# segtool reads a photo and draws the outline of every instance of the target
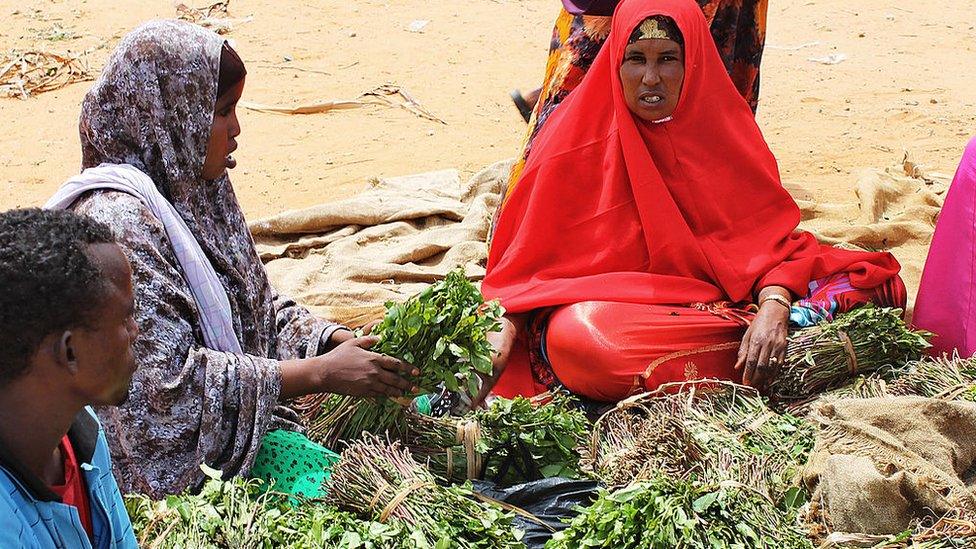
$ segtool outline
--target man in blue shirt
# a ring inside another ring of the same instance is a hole
[[[111,468],[108,446],[90,405],[118,405],[126,399],[135,365],[132,344],[137,335],[130,267],[109,230],[101,224],[69,212],[26,209],[0,213],[0,547],[57,548],[125,548],[138,546]]]

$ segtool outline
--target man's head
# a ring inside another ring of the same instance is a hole
[[[33,377],[58,393],[87,404],[114,405],[124,402],[135,366],[132,344],[139,333],[133,317],[134,305],[130,266],[108,228],[90,219],[67,211],[24,209],[0,213],[0,391]]]

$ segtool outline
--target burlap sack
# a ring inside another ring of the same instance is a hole
[[[804,482],[811,491],[813,500],[822,503],[834,531],[872,534],[894,534],[906,530],[915,519],[945,514],[954,509],[976,510],[976,495],[973,490],[976,479],[976,403],[909,397],[889,397],[885,398],[838,400],[819,404],[810,416],[820,427],[815,449],[803,473]]]
[[[905,164],[883,170],[866,168],[859,173],[855,189],[857,200],[840,204],[811,202],[803,189],[789,188],[801,209],[802,218],[801,227],[817,236],[818,240],[826,244],[857,247],[862,249],[891,251],[902,264],[901,275],[909,291],[910,309],[916,293],[938,215],[941,209],[948,184],[946,176],[939,174],[928,175],[920,172],[916,166],[906,160]]]
[[[367,190],[352,198],[279,215],[252,223],[250,228],[274,286],[281,292],[291,296],[323,317],[355,326],[382,316],[384,302],[391,300],[401,301],[418,292],[457,266],[464,266],[468,275],[475,279],[483,278],[489,225],[510,170],[511,161],[503,161],[488,167],[462,185],[455,169],[373,181]]]
[[[354,325],[380,316],[385,300],[403,300],[458,265],[464,265],[471,277],[481,278],[487,251],[486,242],[491,216],[495,211],[512,162],[502,161],[487,168],[462,185],[455,170],[373,181],[363,193],[348,199],[286,213],[255,222],[251,226],[261,258],[266,262],[273,284],[283,293],[291,295],[320,315]],[[802,209],[802,228],[812,231],[825,243],[891,250],[903,264],[903,274],[910,296],[914,296],[946,183],[898,166],[887,170],[863,171],[856,188],[857,200],[842,204],[813,203],[802,188],[789,187]]]

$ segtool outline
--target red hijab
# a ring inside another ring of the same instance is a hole
[[[512,314],[544,307],[596,300],[660,304],[750,300],[761,287],[780,284],[799,296],[807,294],[809,281],[839,272],[849,272],[854,287],[871,288],[896,275],[900,266],[890,254],[844,251],[819,245],[810,233],[797,231],[800,215],[797,205],[781,185],[776,161],[765,142],[749,108],[728,77],[699,6],[692,0],[623,0],[615,11],[610,36],[579,87],[557,108],[534,143],[523,174],[507,195],[492,244],[482,291],[489,298],[499,298]],[[685,74],[681,97],[670,121],[655,124],[643,121],[628,111],[618,71],[632,30],[652,14],[670,16],[684,36]]]

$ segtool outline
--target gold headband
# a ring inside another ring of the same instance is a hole
[[[668,31],[660,27],[657,19],[649,18],[642,22],[639,28],[640,35],[638,39],[672,39]]]

